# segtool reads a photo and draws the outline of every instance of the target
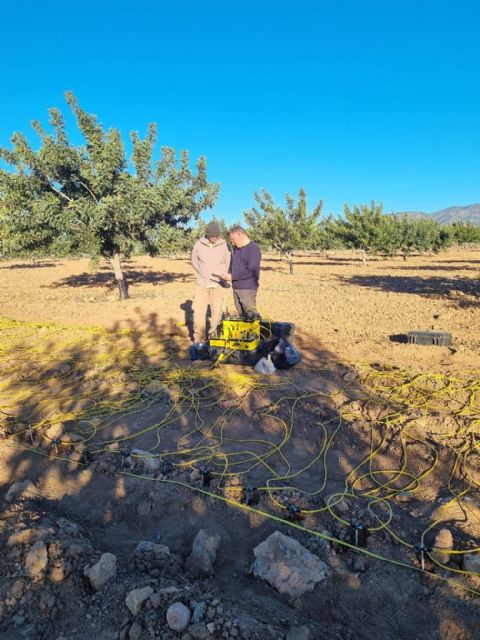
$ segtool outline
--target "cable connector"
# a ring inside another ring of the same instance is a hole
[[[211,475],[210,471],[204,465],[200,465],[199,472],[201,476],[202,487],[210,487],[210,483],[212,478]]]
[[[246,506],[254,506],[259,504],[260,499],[260,495],[257,488],[251,485],[246,485],[244,492],[244,498]]]
[[[426,546],[423,542],[420,542],[420,543],[414,546],[415,552],[416,550],[418,557],[419,555],[422,570],[425,570],[425,554],[429,552],[431,549]]]
[[[167,459],[168,460],[164,460],[162,464],[162,473],[163,475],[167,475],[171,473],[173,470],[173,465],[171,461]]]
[[[292,521],[297,522],[303,520],[304,518],[303,514],[301,512],[301,508],[296,505],[287,502],[286,505],[285,505],[288,511],[288,518]]]
[[[352,537],[352,542],[355,546],[365,548],[367,545],[367,539],[369,534],[368,527],[360,523],[356,522],[351,522],[350,526]]]

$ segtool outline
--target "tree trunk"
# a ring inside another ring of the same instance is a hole
[[[128,299],[128,286],[126,281],[124,278],[121,266],[120,255],[119,253],[114,253],[112,257],[108,258],[114,271],[115,277],[119,291],[120,296],[121,300]]]
[[[367,265],[367,255],[365,250],[363,249],[361,250],[362,256],[363,266],[366,267]]]
[[[289,268],[289,274],[292,275],[293,273],[293,263],[292,256],[288,253],[287,252],[286,256]]]

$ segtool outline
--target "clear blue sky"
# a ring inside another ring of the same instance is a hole
[[[480,2],[476,0],[320,0],[314,1],[252,0],[192,2],[83,0],[77,3],[60,0],[3,0],[0,33],[0,144],[8,146],[12,131],[29,132],[31,119],[46,121],[49,106],[65,107],[63,91],[72,88],[84,109],[97,114],[105,126],[117,126],[126,136],[132,128],[144,132],[149,121],[158,122],[160,143],[191,150],[192,156],[207,155],[210,179],[221,182],[221,195],[214,212],[232,222],[253,204],[253,191],[266,187],[278,200],[304,186],[311,205],[323,198],[326,212],[341,213],[344,203],[383,202],[386,211],[415,210],[432,211],[452,205],[480,202]]]

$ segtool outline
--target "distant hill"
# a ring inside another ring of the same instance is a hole
[[[453,206],[430,214],[425,212],[417,211],[410,211],[398,212],[397,215],[402,215],[406,214],[412,218],[423,217],[432,218],[443,224],[451,224],[455,222],[469,222],[476,226],[480,226],[480,205],[479,203],[466,206]]]

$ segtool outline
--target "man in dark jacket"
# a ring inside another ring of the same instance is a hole
[[[248,311],[256,312],[256,299],[259,282],[259,275],[261,258],[261,254],[259,246],[249,238],[245,230],[239,226],[234,226],[230,232],[230,239],[234,248],[232,258],[230,270],[232,283],[235,307],[239,315],[245,316]]]

